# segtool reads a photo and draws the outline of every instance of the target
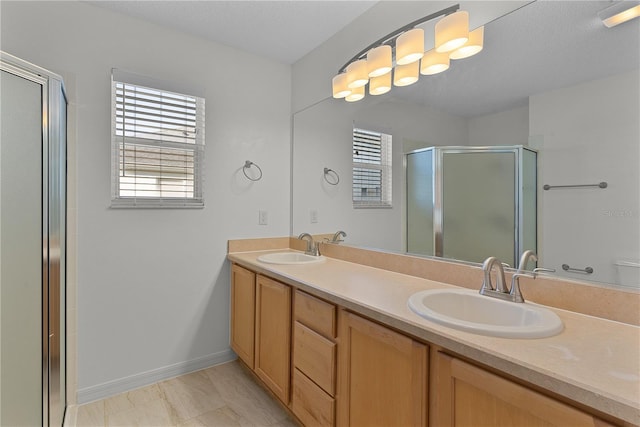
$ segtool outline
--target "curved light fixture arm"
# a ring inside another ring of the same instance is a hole
[[[454,13],[460,9],[460,5],[458,4],[441,10],[414,21],[388,34],[370,45],[357,54],[339,69],[338,73],[345,72],[348,65],[357,60],[364,58],[371,49],[385,44],[390,45],[393,49],[395,46],[395,40],[403,33],[421,24],[442,16],[445,16]]]

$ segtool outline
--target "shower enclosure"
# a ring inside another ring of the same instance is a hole
[[[433,147],[417,150],[406,154],[406,236],[407,252],[474,262],[481,262],[489,256],[494,256],[514,267],[522,251],[529,249],[536,251],[536,152],[524,146],[493,146],[489,147]]]
[[[0,286],[0,426],[62,426],[66,404],[66,338],[65,334],[66,248],[66,119],[67,103],[62,80],[59,76],[0,51],[0,54]]]

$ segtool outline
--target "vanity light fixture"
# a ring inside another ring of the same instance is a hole
[[[333,98],[344,98],[350,94],[351,94],[351,90],[347,86],[347,77],[346,73],[342,73],[335,76],[332,81],[333,93]]]
[[[469,33],[469,12],[459,10],[460,6],[457,4],[414,21],[376,41],[360,52],[339,69],[338,73],[332,80],[333,98],[343,98],[350,103],[365,98],[365,86],[369,86],[369,95],[380,95],[390,91],[393,72],[393,86],[407,86],[418,81],[420,74],[431,75],[445,71],[450,67],[450,59],[461,59],[475,54],[483,49],[484,26]],[[435,26],[435,48],[425,52],[424,41],[424,29],[416,27],[438,18],[442,18]]]
[[[462,46],[449,54],[450,59],[454,59],[454,60],[466,58],[475,55],[483,49],[484,33],[484,25],[474,30],[469,33],[469,38],[467,42]]]
[[[364,98],[365,96],[365,86],[361,86],[351,90],[351,93],[344,98],[348,102],[353,102],[358,101]]]
[[[423,75],[433,75],[447,70],[450,66],[450,59],[449,54],[445,53],[438,53],[433,49],[425,53],[425,54],[421,61],[420,73]]]
[[[407,86],[412,84],[418,81],[419,77],[419,62],[415,61],[404,65],[397,65],[394,70],[394,86]]]
[[[420,28],[415,28],[401,34],[396,41],[396,65],[405,65],[413,63],[421,59],[424,54],[424,30]]]
[[[435,27],[435,50],[440,53],[453,51],[464,45],[467,41],[469,37],[469,16],[467,11],[459,11],[447,16],[438,22]]]
[[[609,28],[613,27],[640,16],[640,4],[638,1],[618,0],[611,6],[599,12],[598,14],[604,25]]]
[[[392,48],[388,45],[384,45],[371,49],[367,54],[368,76],[372,78],[384,75],[391,71],[393,66],[392,61]]]
[[[390,91],[391,89],[391,70],[385,74],[371,78],[369,82],[369,95],[381,95]]]
[[[367,64],[366,60],[362,59],[349,64],[346,70],[347,87],[352,90],[358,88],[363,87],[367,84],[368,80],[368,73]]]

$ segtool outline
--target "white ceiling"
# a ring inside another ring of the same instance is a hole
[[[421,76],[419,82],[406,88],[392,88],[392,96],[415,103],[425,104],[457,116],[470,117],[498,112],[514,107],[527,105],[528,96],[633,70],[640,68],[640,18],[612,28],[606,28],[598,17],[598,11],[612,5],[611,1],[547,1],[539,0],[525,6],[486,25],[483,51],[473,57],[451,62],[450,70],[433,76]]]
[[[476,56],[452,62],[450,70],[434,76],[422,76],[417,84],[404,88],[394,88],[391,93],[375,100],[398,98],[407,101],[429,105],[452,114],[469,117],[497,112],[525,104],[530,95],[639,68],[640,62],[640,18],[612,28],[605,28],[597,13],[612,4],[611,0],[561,1],[538,0],[488,24],[485,29],[485,49]],[[373,1],[331,1],[301,0],[269,1],[265,0],[205,1],[174,0],[168,1],[120,1],[88,0],[91,4],[199,36],[291,65],[321,44],[377,3]]]
[[[316,1],[312,0],[280,1],[255,0],[251,1],[194,1],[184,0],[162,1],[121,1],[87,0],[91,4],[221,43],[236,48],[285,63],[292,64],[317,47],[374,5],[377,1]]]

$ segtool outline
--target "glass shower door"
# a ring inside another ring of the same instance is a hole
[[[0,208],[0,314],[1,342],[0,375],[1,379],[0,396],[0,426],[35,426],[43,424],[43,290],[43,201],[42,128],[43,85],[2,70],[0,85],[2,93],[0,107]]]
[[[515,262],[516,220],[516,152],[484,151],[486,152],[442,152],[442,185],[443,257],[448,258],[482,263],[488,256],[493,256],[513,266]]]
[[[433,162],[434,150],[430,149],[412,153],[406,156],[406,189],[407,211],[407,253],[434,256],[435,252],[434,219],[434,175]]]
[[[0,426],[62,426],[66,407],[66,168],[66,101],[61,77],[0,51],[0,227]]]

